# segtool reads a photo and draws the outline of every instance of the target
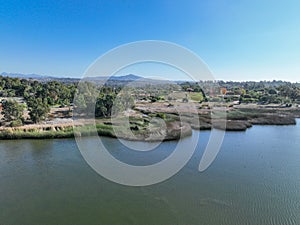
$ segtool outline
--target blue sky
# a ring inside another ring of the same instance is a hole
[[[13,72],[80,77],[92,62],[107,51],[119,45],[134,41],[145,40],[161,40],[173,42],[190,49],[202,58],[208,65],[214,73],[217,79],[233,80],[270,80],[277,79],[295,81],[300,81],[300,1],[296,0],[279,1],[275,0],[252,0],[245,1],[235,0],[196,0],[174,1],[168,0],[134,1],[98,0],[84,1],[72,0],[34,1],[0,0],[0,72]],[[154,68],[151,73],[151,67],[146,66],[144,72],[149,74],[158,70]]]

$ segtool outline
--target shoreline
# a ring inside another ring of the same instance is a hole
[[[144,141],[148,142],[178,140],[180,138],[192,135],[192,129],[197,130],[207,130],[216,129],[234,132],[245,131],[249,128],[255,125],[273,125],[277,126],[288,125],[296,125],[296,118],[300,118],[300,108],[286,108],[266,106],[250,105],[239,105],[232,107],[222,108],[217,108],[213,110],[200,108],[196,110],[187,109],[185,103],[178,103],[173,108],[163,103],[156,103],[154,104],[140,104],[128,113],[127,117],[122,116],[113,118],[116,120],[108,118],[96,118],[95,120],[80,118],[75,120],[71,118],[62,118],[45,122],[42,124],[35,124],[25,125],[18,127],[0,127],[0,140],[25,139],[47,139],[72,138],[79,136],[88,136],[96,132],[100,136],[104,136],[134,141]],[[96,131],[94,125],[96,126]]]
[[[296,119],[300,119],[297,117],[292,120],[286,121],[282,121],[276,125],[276,120],[269,122],[262,120],[258,120],[258,122],[252,124],[246,121],[241,121],[237,120],[233,121],[226,121],[226,126],[224,129],[224,121],[218,121],[214,124],[200,124],[200,126],[194,126],[193,124],[185,123],[178,125],[179,123],[175,123],[178,128],[174,129],[162,130],[155,134],[140,134],[130,135],[123,133],[116,135],[111,126],[103,124],[96,124],[96,129],[98,136],[101,136],[115,138],[119,138],[131,141],[143,141],[150,142],[179,140],[181,138],[191,136],[193,130],[197,130],[208,131],[214,129],[224,130],[227,132],[243,132],[252,127],[253,126],[287,126],[296,125]],[[85,137],[94,135],[93,132],[92,125],[82,125],[80,134],[74,130],[73,125],[69,124],[55,125],[30,125],[30,128],[26,129],[22,128],[2,128],[0,131],[0,140],[36,139],[54,139],[75,138],[75,136]]]
[[[38,135],[27,132],[13,132],[5,133],[5,135],[1,134],[0,135],[0,140],[16,140],[29,139],[33,140],[46,139],[68,139],[75,138],[76,134],[75,135],[73,131],[71,132],[61,132],[51,133],[47,132],[39,133]],[[179,140],[180,138],[176,137],[177,138],[172,138],[172,137],[161,139],[163,138],[158,138],[154,137],[146,139],[145,139],[141,137],[132,138],[124,136],[125,137],[117,137],[124,140],[133,141],[143,141],[147,142],[170,141]],[[254,126],[294,126],[294,124],[292,125],[281,125],[259,124],[255,124],[255,125],[245,128],[243,127],[245,126],[234,128],[230,128],[226,129],[226,132],[243,132],[250,128]],[[104,137],[117,138],[116,135],[112,134],[113,133],[107,132],[97,131],[98,135]],[[209,131],[213,129],[225,130],[217,127],[213,127],[213,128],[206,129],[208,128],[199,129],[195,128],[191,128],[191,131],[194,130]],[[87,132],[88,133],[81,133],[80,136],[83,137],[92,136],[91,133]],[[191,135],[183,135],[181,138],[187,137]]]
[[[192,133],[192,129],[190,125],[186,123],[181,123],[177,121],[172,122],[168,122],[165,129],[155,129],[150,132],[129,132],[129,130],[123,130],[116,133],[112,126],[104,123],[96,123],[96,125],[79,123],[74,126],[74,124],[60,124],[52,125],[38,124],[12,128],[10,127],[0,129],[0,140],[28,139],[51,139],[70,138],[90,136],[96,135],[95,130],[99,136],[103,136],[115,138],[121,138],[125,140],[136,141],[145,141],[149,142],[164,141],[177,140],[183,137],[190,136]]]

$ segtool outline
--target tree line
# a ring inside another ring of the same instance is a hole
[[[76,89],[76,83],[66,84],[56,81],[52,81],[44,83],[33,80],[5,77],[0,76],[0,98],[2,98],[2,112],[5,122],[11,122],[11,126],[18,126],[23,124],[25,120],[24,118],[23,111],[26,108],[29,112],[30,119],[33,123],[37,123],[45,119],[50,110],[50,106],[61,105],[69,105],[73,100]],[[20,103],[10,97],[19,97],[25,100],[25,104]]]
[[[126,90],[127,89],[119,85],[111,86],[106,85],[102,86],[97,85],[91,82],[83,82],[65,83],[56,81],[42,82],[35,80],[31,80],[15,78],[5,77],[0,76],[0,98],[2,98],[2,113],[5,123],[10,123],[11,126],[19,126],[25,123],[24,112],[25,108],[29,112],[29,116],[32,123],[37,123],[46,119],[51,107],[56,106],[70,106],[71,102],[76,109],[75,111],[80,114],[87,116],[91,113],[98,117],[108,117],[112,115],[115,115],[133,106],[134,99],[132,97]],[[23,99],[25,103],[20,103],[11,97],[19,97]],[[73,103],[74,95],[76,102]]]
[[[69,106],[72,102],[76,112],[79,116],[93,114],[97,117],[108,117],[119,113],[134,106],[134,101],[142,101],[144,100],[152,102],[159,101],[170,101],[177,96],[169,94],[182,91],[188,93],[185,100],[191,99],[198,102],[207,101],[224,101],[224,95],[227,101],[233,101],[238,95],[238,100],[242,103],[262,103],[266,104],[270,103],[285,104],[300,103],[300,84],[281,81],[241,82],[225,81],[207,81],[191,82],[165,83],[152,85],[147,83],[140,87],[131,87],[118,82],[99,85],[91,82],[61,82],[57,81],[41,82],[36,80],[5,77],[0,76],[0,98],[2,98],[2,109],[1,113],[4,121],[12,126],[17,126],[21,125],[25,122],[24,113],[25,108],[28,111],[31,122],[36,123],[46,119],[51,107],[56,106]],[[24,103],[17,102],[11,97],[19,97],[23,99]],[[74,96],[76,101],[73,104]]]
[[[253,103],[268,104],[272,103],[277,104],[286,104],[290,105],[294,103],[300,103],[300,83],[295,83],[273,80],[275,81],[262,81],[258,82],[250,81],[241,82],[227,81],[210,81],[188,82],[184,82],[180,84],[183,90],[193,89],[194,92],[201,92],[210,101],[224,101],[224,96],[226,101],[239,100],[240,103]]]

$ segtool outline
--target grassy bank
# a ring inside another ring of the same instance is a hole
[[[4,130],[0,132],[0,139],[42,139],[61,138],[69,138],[74,137],[74,134],[73,129],[61,131],[27,131],[19,130],[15,129],[17,130]]]
[[[167,121],[165,127],[160,126],[160,124],[151,124],[150,126],[148,121],[145,122],[144,119],[140,119],[134,118],[129,124],[131,125],[127,128],[121,120],[113,124],[110,122],[101,121],[100,123],[98,120],[96,126],[90,125],[79,125],[74,127],[70,125],[51,125],[47,126],[43,125],[35,125],[34,127],[26,128],[25,127],[7,128],[0,131],[0,139],[42,139],[65,138],[69,138],[89,136],[97,136],[116,137],[128,140],[141,141],[157,141],[176,140],[182,137],[190,136],[192,133],[191,128],[188,124],[182,125],[181,123],[174,121],[173,122]]]
[[[16,129],[6,129],[1,131],[0,134],[0,139],[4,140],[7,139],[44,139],[65,138],[73,138],[76,133],[75,129],[75,133],[73,128],[74,127],[70,126],[60,130],[43,129],[45,130],[37,129],[29,129],[27,130],[15,128]],[[96,127],[97,132],[99,136],[104,136],[115,137],[115,135],[111,126],[104,125],[100,124],[97,124]],[[90,136],[95,128],[94,128],[90,125],[86,125],[80,128],[80,136]]]
[[[113,137],[118,137],[129,140],[142,141],[154,141],[175,140],[179,139],[183,136],[191,136],[191,129],[208,130],[213,128],[230,131],[243,131],[254,125],[296,125],[295,118],[300,117],[300,110],[297,108],[292,109],[270,108],[256,108],[232,108],[226,111],[214,111],[211,113],[204,113],[199,110],[198,114],[184,115],[179,116],[172,111],[168,113],[162,111],[147,113],[147,116],[139,117],[130,116],[129,121],[129,126],[125,126],[127,118],[123,117],[117,119],[112,122],[110,119],[105,118],[96,120],[96,129],[91,125],[83,125],[73,128],[72,124],[50,125],[35,125],[11,128],[12,127],[3,128],[0,132],[0,139],[42,139],[65,138],[72,138],[75,136],[88,136],[95,135]]]

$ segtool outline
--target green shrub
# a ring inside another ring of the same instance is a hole
[[[156,117],[160,118],[164,120],[166,119],[166,114],[161,112],[157,113],[156,112]]]
[[[11,128],[12,127],[18,127],[23,125],[23,123],[21,119],[18,119],[13,121],[10,123]]]

